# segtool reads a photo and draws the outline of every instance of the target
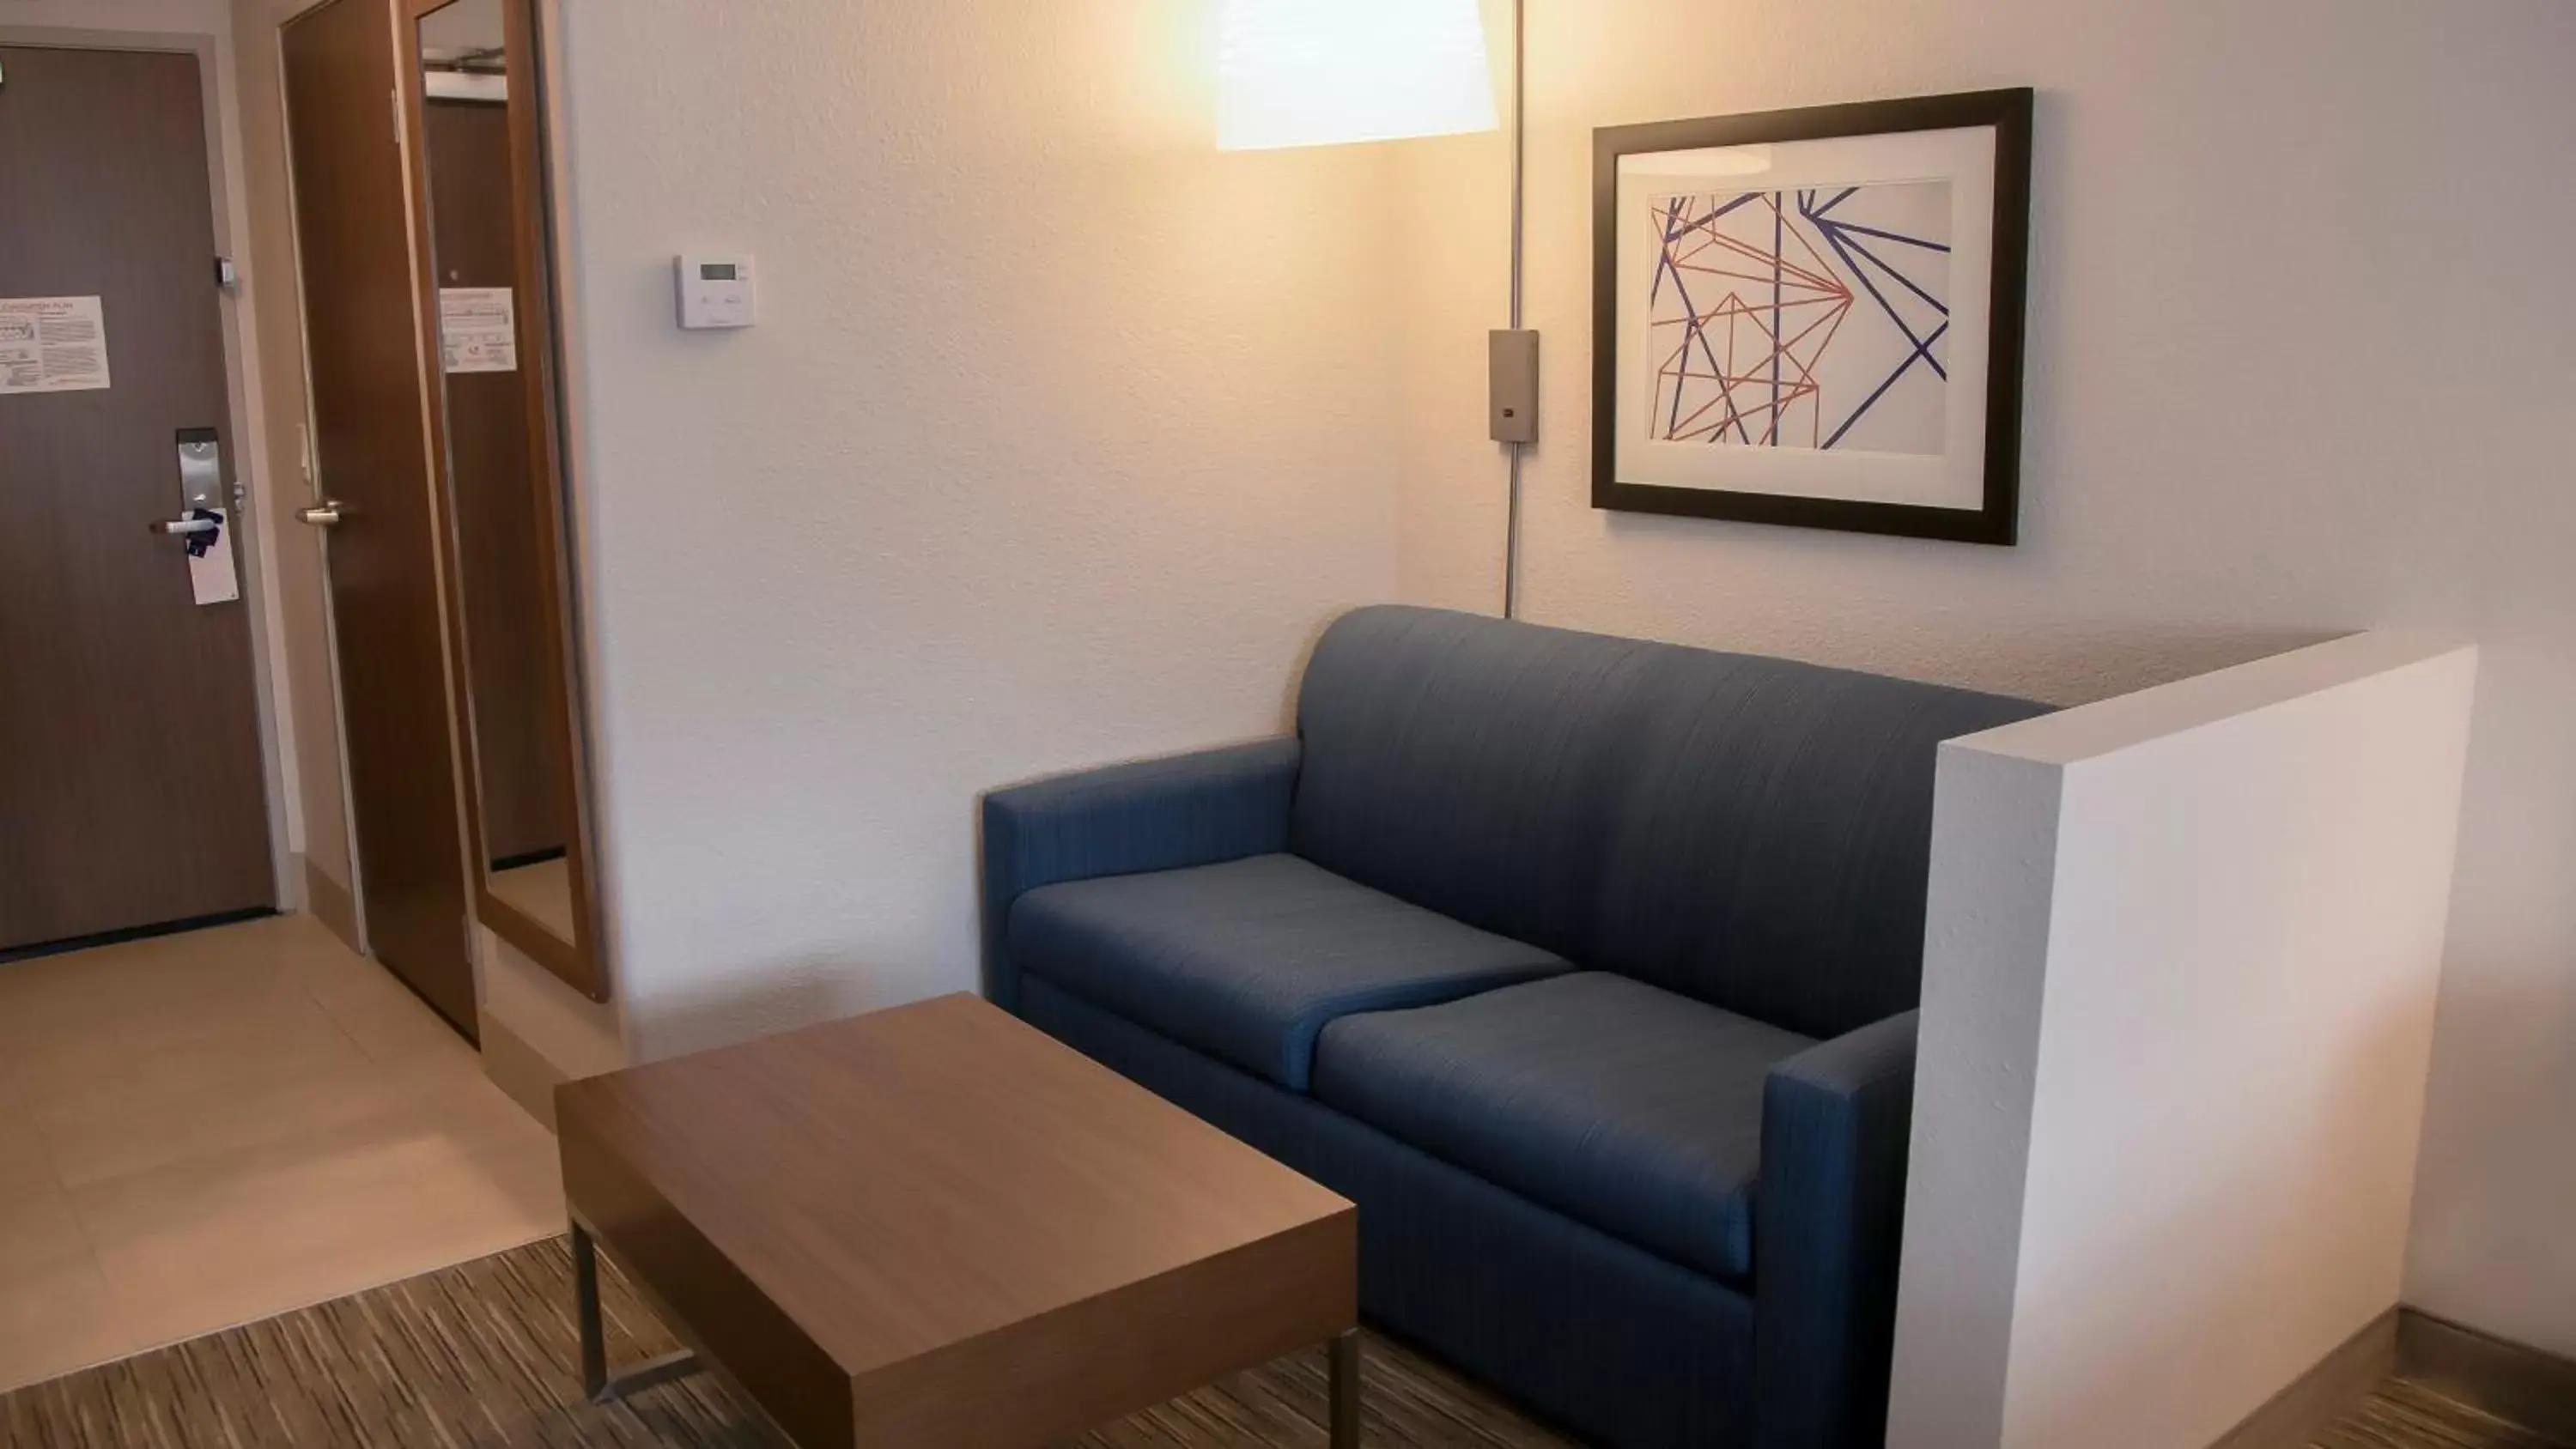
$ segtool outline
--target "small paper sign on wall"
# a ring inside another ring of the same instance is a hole
[[[515,313],[512,289],[505,287],[443,288],[439,292],[443,369],[450,374],[516,371]]]
[[[110,377],[101,298],[91,297],[0,298],[0,395],[108,389]]]

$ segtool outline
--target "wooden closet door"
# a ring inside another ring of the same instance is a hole
[[[381,0],[333,0],[284,26],[283,56],[319,487],[342,511],[326,542],[368,943],[376,956],[470,1038],[478,1031],[469,949],[467,880],[441,617],[422,364],[403,150],[397,119],[397,48],[393,14]]]

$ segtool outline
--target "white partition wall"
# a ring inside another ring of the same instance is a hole
[[[2472,648],[2419,636],[2364,634],[1951,742],[1939,765],[1916,1104],[1888,1444],[1897,1449],[2202,1449],[2398,1301],[2477,661]]]

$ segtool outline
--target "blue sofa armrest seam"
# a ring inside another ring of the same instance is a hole
[[[1029,890],[1066,881],[1184,868],[1285,851],[1302,747],[1295,737],[1284,737],[1064,775],[990,792],[982,806],[982,928],[986,995],[1005,1009],[1017,1011],[1018,973],[1008,954],[1007,927],[1012,904]]]
[[[1883,1443],[1916,1054],[1917,1013],[1908,1011],[1816,1045],[1773,1067],[1765,1085],[1755,1241],[1755,1442],[1767,1449],[1838,1449]]]

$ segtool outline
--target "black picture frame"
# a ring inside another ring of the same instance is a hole
[[[1595,132],[1594,508],[1998,545],[2017,542],[2034,91],[2018,88],[1812,107],[1703,119],[1598,128]],[[1619,365],[1618,206],[1620,160],[1627,155],[1990,126],[1995,134],[1995,177],[1983,497],[1980,509],[1813,497],[1623,481],[1617,475]]]

